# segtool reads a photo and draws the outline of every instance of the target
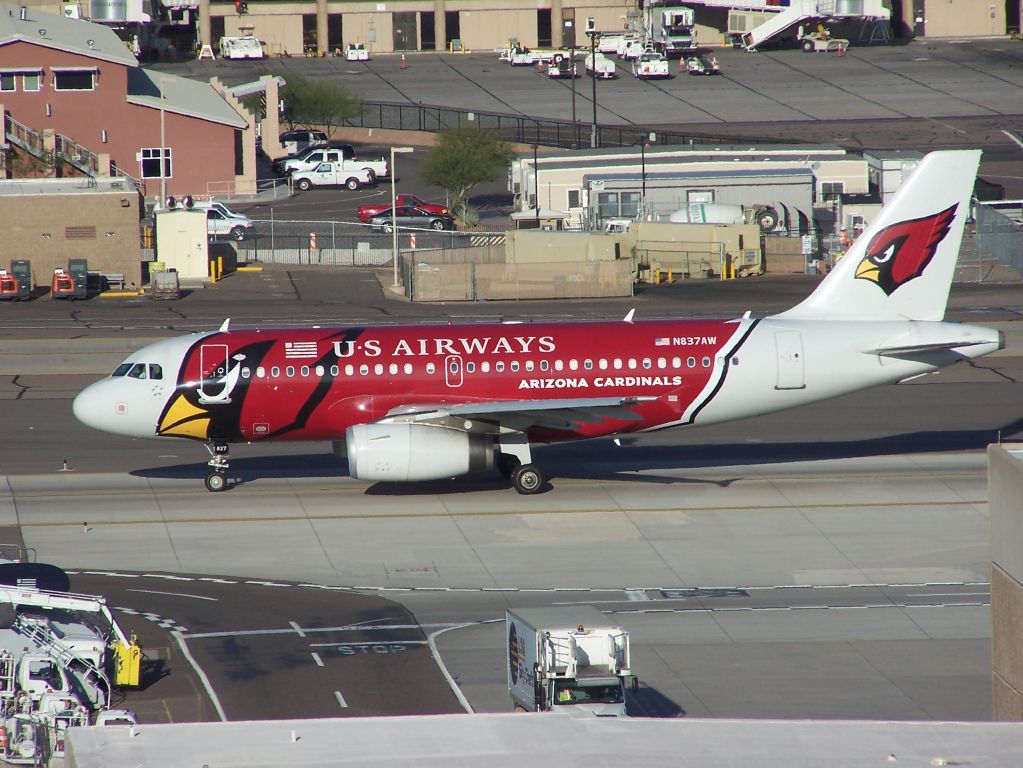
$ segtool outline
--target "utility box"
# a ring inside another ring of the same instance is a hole
[[[73,282],[74,288],[73,298],[78,299],[86,299],[88,296],[88,259],[70,259],[68,263],[68,271]]]
[[[207,231],[207,218],[205,210],[194,210],[174,209],[157,211],[155,215],[156,258],[165,264],[168,270],[175,269],[182,280],[193,279],[210,280],[209,265],[209,245]]]
[[[28,300],[31,296],[33,287],[31,261],[26,259],[20,259],[11,261],[11,272],[17,284],[17,300]]]

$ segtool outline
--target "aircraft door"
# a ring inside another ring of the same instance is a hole
[[[805,389],[802,340],[800,332],[790,331],[775,333],[777,360],[777,369],[776,390]]]
[[[445,358],[445,381],[448,387],[460,387],[463,382],[463,366],[461,357],[457,355],[450,355]]]
[[[200,361],[202,378],[199,389],[200,403],[217,403],[230,402],[230,387],[228,382],[229,366],[229,350],[227,345],[219,344],[203,344],[200,349]]]

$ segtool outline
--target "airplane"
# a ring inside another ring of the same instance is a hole
[[[352,478],[382,482],[437,480],[497,468],[520,494],[535,494],[548,486],[543,470],[532,461],[531,445],[739,419],[786,409],[913,377],[1005,348],[1002,333],[982,326],[942,322],[980,156],[980,150],[930,152],[818,287],[796,307],[772,316],[713,319],[637,319],[632,311],[620,320],[347,327],[240,331],[225,324],[218,330],[158,341],[133,353],[107,377],[86,387],[73,401],[74,416],[89,427],[131,437],[185,438],[204,442],[211,456],[205,487],[214,492],[226,489],[230,443],[282,440],[331,440],[340,455],[343,439]]]

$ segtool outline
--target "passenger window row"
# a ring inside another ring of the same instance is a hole
[[[595,361],[591,359],[550,360],[498,361],[494,363],[469,361],[464,363],[464,371],[468,374],[479,372],[483,374],[509,372],[513,373],[526,372],[572,371],[643,370],[694,369],[698,367],[709,368],[713,362],[707,355],[699,359],[691,356],[684,360],[680,357],[637,358],[601,358]],[[412,375],[415,370],[413,362],[390,363],[331,365],[330,372],[331,377],[344,377],[375,375]],[[325,367],[320,365],[313,367],[273,366],[268,369],[262,366],[256,367],[255,378],[281,378],[282,374],[287,378],[307,378],[314,374],[318,378],[323,377],[327,371]],[[426,374],[433,375],[437,373],[437,364],[428,361],[424,369]],[[248,367],[243,367],[241,374],[243,378],[250,378],[252,374]],[[451,373],[458,373],[458,363],[452,363]]]

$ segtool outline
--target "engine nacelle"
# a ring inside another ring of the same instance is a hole
[[[366,424],[349,427],[346,433],[346,441],[350,475],[358,480],[402,482],[443,479],[491,468],[493,464],[493,439],[489,436],[472,434],[459,430],[422,424],[399,423],[395,424]]]

